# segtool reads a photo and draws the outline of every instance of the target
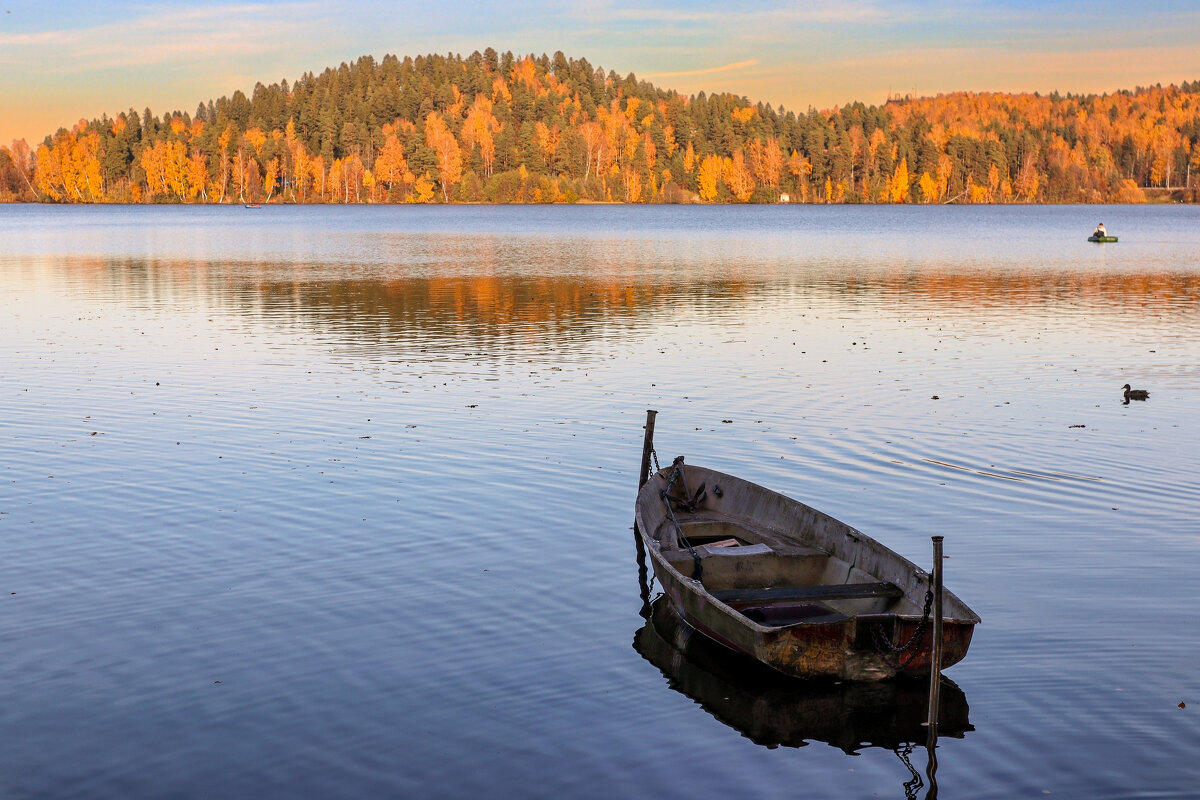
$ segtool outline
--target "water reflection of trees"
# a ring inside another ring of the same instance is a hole
[[[224,264],[208,262],[73,259],[62,266],[95,291],[106,293],[128,302],[154,304],[195,302],[211,308],[239,311],[332,334],[344,340],[361,336],[371,341],[491,340],[529,332],[544,341],[585,339],[605,328],[659,313],[674,313],[686,306],[724,306],[740,303],[764,288],[731,279],[699,282],[622,275],[605,277],[497,274],[426,277],[350,276],[356,269],[341,265],[325,269],[284,264]]]
[[[1056,303],[1074,305],[1098,311],[1135,307],[1178,308],[1185,307],[1194,311],[1200,300],[1200,274],[1179,272],[1029,271],[999,270],[995,271],[934,269],[923,268],[873,272],[869,270],[847,276],[844,282],[845,292],[853,294],[879,294],[910,298],[921,298],[935,304],[964,305],[975,307],[1018,307]]]
[[[1152,308],[1166,314],[1195,311],[1200,299],[1200,274],[1171,272],[1067,272],[959,270],[939,267],[895,268],[832,266],[769,269],[754,277],[731,267],[727,278],[715,269],[644,269],[640,263],[606,262],[596,275],[577,268],[561,274],[539,261],[527,271],[496,269],[494,264],[475,265],[474,272],[410,276],[374,265],[159,260],[63,258],[53,264],[73,282],[132,303],[198,305],[257,315],[350,339],[361,336],[370,341],[484,340],[530,332],[549,343],[600,336],[606,328],[639,321],[651,315],[731,308],[768,300],[798,308],[870,303],[918,303],[935,312],[993,308],[1078,307],[1093,315],[1118,317]]]

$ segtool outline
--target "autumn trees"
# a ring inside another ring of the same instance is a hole
[[[14,141],[10,147],[0,146],[0,202],[30,201],[38,199],[38,191],[34,184],[35,158],[28,144],[23,139]]]
[[[61,130],[32,150],[22,143],[0,149],[0,200],[45,200],[57,202],[216,202],[358,203],[371,202],[774,202],[785,192],[795,201],[817,203],[902,203],[1111,201],[1144,196],[1143,187],[1163,187],[1197,200],[1200,181],[1200,82],[1099,96],[1017,95],[963,93],[796,114],[729,94],[685,96],[562,55],[519,57],[489,49],[481,53],[359,59],[351,64],[202,103],[193,114],[128,111]]]
[[[101,155],[99,134],[88,130],[85,122],[81,120],[72,130],[61,133],[57,146],[40,145],[37,150],[35,172],[37,189],[43,195],[55,201],[76,202],[99,202],[105,199],[104,177],[101,173],[100,159]]]

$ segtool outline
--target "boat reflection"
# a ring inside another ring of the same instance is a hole
[[[685,624],[664,596],[650,604],[648,620],[635,634],[633,648],[663,673],[672,688],[697,702],[706,711],[757,744],[769,747],[801,747],[815,741],[827,743],[852,755],[869,746],[910,753],[915,745],[926,746],[930,732],[922,724],[927,716],[928,682],[895,680],[870,683],[801,681],[784,675],[712,641]],[[937,736],[960,738],[973,729],[965,696],[959,686],[942,677]]]

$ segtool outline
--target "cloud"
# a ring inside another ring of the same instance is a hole
[[[919,93],[964,90],[1098,92],[1133,88],[1134,83],[1183,79],[1200,69],[1200,52],[1192,45],[1123,47],[1100,46],[1083,50],[1061,51],[1038,51],[1005,44],[996,46],[954,47],[890,50],[825,63],[822,68],[902,80],[915,78],[928,89],[917,88]]]
[[[873,0],[816,0],[774,8],[764,7],[758,3],[738,4],[723,3],[717,8],[703,8],[703,4],[697,4],[685,10],[671,7],[654,7],[650,3],[628,6],[618,3],[594,0],[576,4],[573,15],[595,22],[638,22],[669,26],[702,24],[722,27],[735,26],[752,29],[765,25],[787,25],[825,23],[859,23],[867,21],[877,22],[896,17],[895,4],[882,4]]]
[[[265,53],[295,47],[299,36],[308,31],[316,31],[327,15],[320,4],[311,2],[277,4],[232,4],[151,13],[87,28],[66,28],[28,33],[0,34],[0,64],[27,67],[36,60],[43,69],[60,74],[66,74],[97,70],[170,64],[191,64]]]
[[[641,77],[648,78],[665,78],[672,77],[704,75],[731,71],[745,68],[757,65],[760,62],[756,59],[751,59],[714,67],[680,71],[646,73]]]
[[[794,110],[810,106],[823,109],[856,101],[880,104],[891,94],[926,96],[961,91],[986,92],[1043,92],[1104,93],[1157,83],[1178,83],[1200,74],[1200,50],[1191,45],[1112,48],[1101,46],[1085,52],[1043,52],[1006,45],[994,46],[923,48],[895,48],[833,60],[780,62],[755,70],[753,85],[729,90],[768,102],[781,103]]]

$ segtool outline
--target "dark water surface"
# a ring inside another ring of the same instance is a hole
[[[946,583],[984,618],[967,659],[948,672],[954,729],[938,743],[940,797],[1196,798],[1200,789],[1200,207],[904,208],[710,207],[76,208],[0,206],[0,797],[925,797],[903,757],[924,777],[925,750],[907,751],[923,698],[910,687],[793,687],[728,663],[642,620],[631,522],[644,409],[658,408],[658,451],[743,476],[831,513],[923,565],[932,533],[946,535]],[[1122,241],[1098,247],[1084,239],[1100,218]],[[1151,390],[1149,402],[1121,405],[1124,382]]]

